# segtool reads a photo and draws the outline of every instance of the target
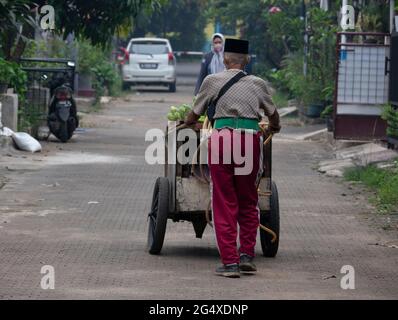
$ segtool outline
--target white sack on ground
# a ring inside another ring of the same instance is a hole
[[[28,134],[23,132],[12,133],[12,137],[15,143],[20,150],[32,152],[32,153],[36,152],[40,152],[42,149],[41,144],[35,139]]]
[[[0,136],[4,136],[11,137],[14,132],[10,129],[6,127],[2,127],[0,130]]]

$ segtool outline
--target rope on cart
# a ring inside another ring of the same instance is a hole
[[[259,227],[263,230],[272,235],[273,238],[271,239],[271,243],[275,243],[275,242],[277,239],[277,234],[272,230],[260,224]]]
[[[268,228],[261,224],[259,224],[260,229],[261,229],[268,233],[272,235],[271,243],[275,243],[278,237],[276,233],[272,230]],[[272,195],[272,193],[270,192],[265,192],[260,190],[259,187],[259,186],[261,182],[261,178],[258,184],[258,192],[259,196],[267,197]],[[272,139],[274,134],[270,133],[266,140],[264,142],[264,146],[268,144]],[[267,125],[266,123],[262,123],[261,122],[260,127],[264,134],[265,133],[267,129]]]
[[[210,219],[210,215],[211,203],[211,199],[210,199],[207,207],[205,211],[206,220],[209,225],[213,228],[213,224]]]
[[[196,164],[195,162],[197,159],[198,153],[201,149],[206,142],[207,144],[207,139],[203,139],[196,150],[193,156],[191,166],[191,174],[201,182],[203,183],[210,184],[210,180],[209,179],[205,174],[203,170],[203,166],[199,163],[199,166],[200,176],[196,174],[195,170],[194,169]],[[207,130],[211,132],[212,128],[211,123],[208,118],[209,117],[206,117],[203,123],[202,130]]]
[[[204,139],[199,145],[194,154],[192,159],[191,168],[191,174],[201,182],[206,184],[210,184],[210,180],[208,178],[204,173],[202,165],[199,162],[199,166],[200,176],[195,172],[195,168],[196,164],[195,162],[197,159],[199,150],[201,149],[204,143],[207,143],[207,139]]]

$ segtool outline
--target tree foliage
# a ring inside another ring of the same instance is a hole
[[[120,0],[116,1],[108,0],[53,0],[42,1],[54,6],[56,14],[55,22],[57,31],[61,33],[66,37],[68,34],[73,33],[78,37],[90,39],[93,44],[106,44],[112,36],[119,31],[122,26],[127,24],[131,24],[133,19],[142,11],[151,11],[159,6],[166,1],[160,0]]]
[[[148,34],[152,34],[156,36],[167,38],[171,41],[173,48],[180,51],[189,50],[201,50],[205,39],[204,30],[207,24],[206,9],[209,4],[209,0],[170,0],[170,1],[151,13],[141,15],[136,21],[135,28],[133,36],[144,36]]]
[[[113,35],[123,26],[127,24],[131,24],[140,12],[149,12],[165,3],[167,0],[93,0],[89,1],[83,0],[0,0],[0,34],[2,54],[9,60],[18,60],[24,50],[27,39],[34,36],[35,27],[38,8],[46,4],[52,5],[55,10],[55,33],[65,37],[72,33],[77,37],[89,39],[94,45],[99,44],[103,45],[107,44]]]
[[[302,37],[303,23],[300,19],[300,12],[301,6],[299,1],[287,0],[276,1],[270,0],[248,0],[244,1],[238,0],[232,0],[228,1],[222,0],[213,0],[213,5],[210,14],[214,19],[218,19],[222,25],[236,24],[241,37],[249,40],[253,53],[257,54],[259,61],[267,62],[270,66],[279,67],[284,55],[288,53],[295,48],[302,46],[300,39]],[[276,4],[282,9],[281,13],[273,15],[269,13],[269,9]]]
[[[27,0],[0,0],[0,56],[4,57],[9,61],[19,48],[18,43],[23,43],[28,37],[32,37],[32,29],[35,24],[34,13],[32,10],[31,1]],[[27,26],[21,30],[21,25]]]
[[[212,0],[213,5],[210,11],[211,16],[225,25],[237,24],[240,37],[248,39],[251,43],[252,52],[257,54],[258,60],[264,67],[263,71],[274,83],[278,88],[287,92],[291,98],[297,98],[306,103],[325,101],[330,101],[333,91],[335,60],[335,49],[336,33],[339,29],[339,12],[342,4],[342,0],[329,1],[329,11],[323,11],[319,5],[319,0],[306,0],[302,1],[294,0]],[[388,32],[388,0],[365,0],[351,2],[356,8],[357,31],[369,31]],[[308,63],[306,76],[303,72],[305,51]],[[269,10],[274,6],[280,7],[280,12],[274,13]],[[308,35],[308,46],[305,50],[304,34]]]

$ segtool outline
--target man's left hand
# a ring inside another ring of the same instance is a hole
[[[193,111],[190,111],[186,117],[184,123],[189,126],[193,125],[193,124],[197,123],[197,122],[200,117],[201,116],[196,115]]]

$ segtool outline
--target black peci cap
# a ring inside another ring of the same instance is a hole
[[[243,54],[249,54],[249,41],[244,40],[230,39],[231,38],[227,39],[226,38],[224,52],[236,53]]]

